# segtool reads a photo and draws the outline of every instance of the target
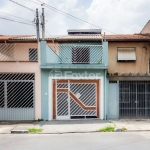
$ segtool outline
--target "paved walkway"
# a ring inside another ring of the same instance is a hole
[[[11,133],[11,130],[27,130],[30,128],[41,128],[43,129],[42,133],[48,134],[53,133],[70,133],[79,132],[77,133],[84,132],[95,132],[101,128],[108,126],[115,126],[118,130],[118,128],[120,129],[124,127],[129,131],[150,131],[150,120],[107,120],[91,119],[89,120],[78,120],[60,121],[43,121],[39,122],[35,121],[18,122],[14,121],[8,122],[0,122],[0,133],[3,134]]]

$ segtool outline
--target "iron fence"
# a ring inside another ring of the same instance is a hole
[[[48,44],[46,50],[46,63],[61,63],[78,64],[103,64],[103,46],[101,45],[85,45],[67,44]]]
[[[119,81],[119,104],[120,118],[150,118],[150,81]]]

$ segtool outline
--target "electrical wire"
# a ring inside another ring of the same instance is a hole
[[[19,19],[24,20],[26,20],[28,22],[34,22],[27,19],[16,16],[11,14],[0,11],[0,13],[6,14],[7,15],[12,16]]]
[[[41,2],[36,2],[31,0],[27,0],[25,1],[30,1],[31,2],[39,5],[40,3]]]
[[[43,1],[37,0],[38,1],[42,3],[41,5],[45,6],[45,7],[54,9],[66,15],[81,21],[85,23],[100,29],[102,29],[106,31],[114,34],[117,34],[113,32],[98,26],[89,22],[79,18],[70,14],[56,8],[47,4],[42,2]]]
[[[42,6],[44,6],[56,12],[58,12],[68,17],[77,21],[81,23],[82,22],[83,24],[83,22],[90,25],[95,27],[99,29],[102,29],[108,32],[116,35],[117,34],[104,28],[98,26],[89,22],[74,16],[70,14],[58,9],[43,2],[39,0],[36,0],[40,3],[38,3],[32,0],[26,0],[37,4],[38,4]],[[27,7],[26,6],[19,4],[19,5],[23,7]],[[119,35],[117,36],[123,37],[123,35]],[[13,2],[15,1],[9,0]],[[14,3],[18,4],[17,2]],[[126,38],[125,36],[124,38]]]
[[[6,20],[9,21],[15,22],[23,24],[29,25],[33,26],[33,24],[31,24],[24,22],[14,20],[6,18],[0,17],[0,19]]]
[[[20,5],[20,6],[25,8],[33,12],[34,12],[36,11],[32,9],[21,4],[12,0],[9,1],[12,2],[18,5]]]

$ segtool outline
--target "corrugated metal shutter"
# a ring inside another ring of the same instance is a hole
[[[118,48],[118,61],[135,61],[136,59],[136,55],[135,48]]]

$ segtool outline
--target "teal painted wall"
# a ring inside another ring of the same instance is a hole
[[[46,69],[42,69],[41,72],[41,88],[42,86],[41,91],[41,107],[42,115],[41,113],[42,119],[47,120],[48,120],[48,95],[44,94],[47,93],[48,93],[48,85],[49,87],[48,83],[49,85],[48,80],[49,76],[52,76],[56,74],[54,72],[54,74],[50,71],[52,70]],[[71,72],[74,73],[78,73],[78,76],[80,73],[81,78],[84,79],[84,76],[82,75],[85,71],[86,72],[88,77],[88,74],[92,73],[96,74],[100,77],[104,77],[105,75],[105,71],[103,70],[91,70],[93,69],[89,70],[74,70],[68,69],[66,70],[59,70],[62,72],[62,76],[65,76],[65,72],[67,71],[69,75],[70,74],[71,76]],[[104,86],[103,89],[105,86],[104,84]],[[75,79],[75,76],[74,77]],[[105,94],[105,91],[104,92]]]
[[[41,69],[41,112],[42,110],[41,115],[44,120],[48,120],[48,98],[48,89],[48,79],[51,74],[52,76],[56,75],[54,70],[54,72],[50,74],[51,69],[49,69],[47,68],[48,64],[50,66],[52,62],[55,63],[55,62],[58,63],[56,70],[60,68],[59,63],[57,62],[61,62],[60,58],[55,54],[52,52],[47,53],[47,50],[49,50],[49,47],[47,46],[45,41],[41,41],[41,45],[40,46],[41,50],[40,54],[41,66],[45,66],[45,68]],[[85,67],[85,68],[89,65],[87,64],[70,64],[76,66],[76,68],[72,69],[70,68],[72,67],[68,65],[68,67],[69,69],[60,69],[61,72],[63,77],[67,75],[65,73],[67,70],[69,75],[70,74],[71,75],[70,71],[72,71],[72,73],[77,73],[79,74],[82,80],[82,76],[84,80],[84,76],[82,74],[86,72],[86,77],[88,77],[90,73],[97,74],[97,76],[102,77],[104,77],[104,85],[103,89],[104,93],[103,92],[104,100],[104,108],[105,106],[104,113],[104,118],[106,119],[108,111],[107,110],[109,101],[108,98],[108,81],[106,77],[106,72],[108,71],[104,69],[101,68],[107,67],[105,68],[107,69],[108,65],[108,42],[98,43],[99,42],[91,43],[87,42],[89,43],[72,43],[75,44],[96,45],[100,44],[99,45],[103,44],[103,64],[96,64],[100,66],[100,68],[99,69],[95,69],[93,64],[93,67],[90,67],[87,69],[78,69],[79,66],[84,65]],[[66,54],[66,56],[70,57],[71,54]],[[74,74],[74,80],[76,76],[75,74]],[[92,77],[95,79],[97,78]],[[91,54],[92,56],[92,53]],[[47,54],[49,55],[46,55]],[[48,56],[50,57],[47,57]]]
[[[119,119],[119,87],[118,82],[116,83],[109,83],[109,92],[107,109],[108,113],[108,118],[111,119]]]
[[[58,55],[47,45],[46,48],[46,63],[50,64],[51,63],[60,63],[60,59]]]

